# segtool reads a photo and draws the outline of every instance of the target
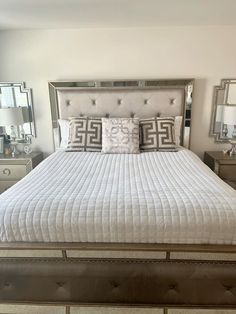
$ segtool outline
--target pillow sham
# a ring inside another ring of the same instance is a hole
[[[168,118],[154,117],[149,119],[140,119],[140,147],[141,151],[176,151],[176,146],[175,142],[174,129],[175,122],[174,118]]]
[[[69,120],[63,119],[58,119],[58,121],[60,129],[61,140],[60,144],[60,148],[66,149],[68,144],[69,138],[69,131],[70,129]]]
[[[175,116],[174,119],[175,123],[174,126],[175,140],[175,144],[178,146],[180,146],[181,142],[181,134],[182,128],[183,116]]]
[[[117,153],[134,154],[139,153],[139,118],[102,118],[102,153]]]
[[[182,128],[183,116],[175,116],[173,117],[175,122],[174,128],[175,136],[175,144],[178,146],[180,146],[181,142],[181,136]],[[160,117],[163,118],[168,118],[172,116],[168,116],[161,114]]]
[[[67,152],[71,151],[98,152],[102,150],[102,122],[101,118],[78,117],[80,118],[71,118],[69,124],[70,124],[70,128],[68,145],[66,150]]]

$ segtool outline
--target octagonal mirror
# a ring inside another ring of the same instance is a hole
[[[214,87],[213,103],[212,120],[211,126],[210,135],[214,136],[217,142],[236,142],[236,79],[221,79],[221,85]]]
[[[4,134],[11,135],[14,131],[16,141],[20,143],[24,143],[28,142],[31,137],[36,136],[35,131],[34,116],[33,109],[32,96],[32,92],[30,88],[26,88],[25,84],[22,82],[0,82],[0,134]]]

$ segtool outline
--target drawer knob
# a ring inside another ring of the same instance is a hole
[[[8,168],[6,168],[3,170],[3,174],[7,176],[10,176],[11,172],[12,171]]]

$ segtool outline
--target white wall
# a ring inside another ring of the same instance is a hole
[[[33,87],[34,106],[36,118],[37,138],[34,142],[35,148],[50,154],[53,148],[50,115],[50,109],[47,82],[51,80],[69,79],[106,79],[155,78],[196,78],[195,93],[194,98],[191,149],[200,155],[206,150],[224,148],[214,143],[214,139],[208,137],[212,104],[213,85],[219,84],[221,78],[236,77],[236,27],[181,27],[177,28],[110,29],[53,30],[9,31],[0,31],[0,81],[25,81],[28,87]]]

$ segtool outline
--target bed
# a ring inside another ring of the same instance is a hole
[[[93,152],[70,152],[58,151],[50,156],[25,178],[1,196],[0,213],[0,223],[1,227],[0,238],[1,242],[68,242],[99,243],[131,243],[208,244],[236,244],[236,194],[234,190],[220,179],[191,152],[180,148],[178,152],[147,152],[139,154],[104,154]]]
[[[55,152],[18,183],[0,196],[0,245],[1,251],[0,268],[1,290],[0,303],[54,304],[66,306],[68,314],[72,305],[106,305],[160,307],[166,312],[170,307],[236,308],[236,192],[220,179],[193,153],[188,149],[191,120],[190,91],[194,85],[192,80],[152,80],[144,81],[64,82],[50,82],[53,133],[55,140]],[[57,119],[81,114],[86,115],[106,116],[111,113],[116,116],[182,115],[184,119],[180,134],[180,145],[176,152],[146,152],[137,155],[66,152],[60,148],[60,132]]]

